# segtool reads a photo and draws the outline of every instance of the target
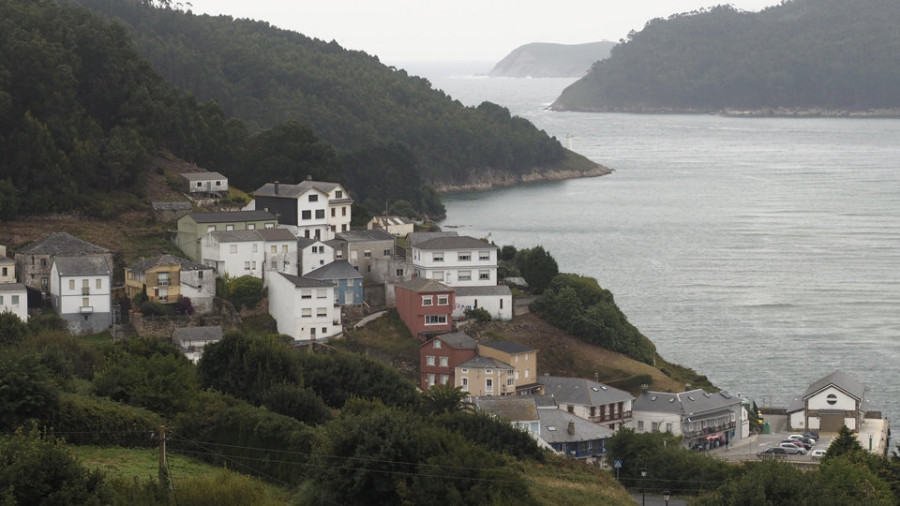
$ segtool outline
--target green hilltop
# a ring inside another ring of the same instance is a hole
[[[740,11],[730,6],[721,6],[649,21],[641,32],[631,32],[627,39],[614,48],[609,59],[596,63],[589,74],[566,89],[553,105],[556,110],[646,112],[717,112],[721,111],[761,113],[846,114],[867,111],[891,115],[900,105],[900,33],[896,28],[896,20],[900,18],[900,3],[877,0],[792,0],[756,13]]]

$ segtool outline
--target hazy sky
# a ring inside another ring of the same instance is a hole
[[[326,0],[292,2],[285,0],[194,0],[183,5],[195,13],[220,14],[266,21],[276,26],[328,41],[335,40],[344,48],[361,50],[378,57],[386,64],[413,61],[446,61],[461,60],[498,61],[518,46],[532,42],[548,42],[572,44],[624,38],[630,30],[640,31],[648,20],[726,3],[743,10],[756,11],[768,6],[778,4],[780,0],[736,0],[731,2],[710,0],[379,0],[372,1]]]

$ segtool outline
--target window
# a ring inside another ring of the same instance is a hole
[[[256,224],[252,223],[248,223],[250,224],[247,224],[247,229],[250,230],[255,230],[256,228]]]
[[[342,250],[339,250],[335,251],[335,258],[338,259],[342,259],[343,257],[343,252]]]
[[[490,252],[488,251],[479,251],[479,260],[482,261],[489,261],[490,259]]]
[[[273,254],[277,253],[277,246],[275,245],[271,245],[270,248],[270,253]]]
[[[435,262],[443,262],[444,260],[444,253],[442,252],[436,252],[432,253],[432,260]]]
[[[433,304],[433,297],[430,295],[426,296],[422,296],[422,306],[432,306]]]
[[[10,300],[11,305],[15,306],[19,305],[19,295],[11,295],[11,302]]]
[[[273,223],[266,223],[265,225],[265,229],[268,230],[274,229],[275,228],[275,224]]]
[[[234,229],[234,224],[226,224],[226,231],[233,231]]]
[[[276,260],[272,260],[271,263],[271,269],[273,270],[277,269],[277,262]]]
[[[666,432],[671,433],[672,433],[672,428],[673,430],[672,424],[671,422],[667,422],[665,426],[665,428]]]
[[[439,357],[439,365],[442,367],[448,367],[448,357],[444,356],[440,356],[442,357]]]
[[[459,271],[458,276],[458,280],[461,281],[467,281],[471,280],[471,271],[465,270],[463,271]]]
[[[202,182],[197,182],[196,185],[198,188],[202,187]]]
[[[204,271],[203,270],[199,270],[198,273],[198,279],[203,279],[204,275]]]
[[[323,209],[319,209],[315,211],[315,215],[316,219],[324,219],[325,217],[325,210]]]
[[[327,308],[323,307],[318,307],[317,310],[317,317],[327,317]]]
[[[449,383],[449,375],[445,374],[441,374],[443,375],[440,375],[440,384],[444,385],[448,385]]]
[[[837,398],[836,394],[832,393],[829,393],[826,398],[826,402],[830,405],[835,405],[837,402]]]
[[[485,382],[485,389],[487,394],[493,393],[493,379],[491,378],[487,378]]]
[[[312,217],[312,212],[309,210],[303,210],[301,214],[301,219],[304,220],[310,220]]]
[[[284,253],[288,253],[288,245],[282,245],[281,252]]]
[[[426,356],[426,366],[434,366],[435,364],[435,357],[433,356]]]
[[[70,279],[69,282],[69,290],[74,290],[75,288],[75,280]]]
[[[303,318],[307,318],[311,317],[311,308],[302,308],[301,311],[301,315]]]
[[[220,181],[216,181],[215,184],[217,186],[221,186],[221,182]]]
[[[8,269],[7,267],[3,267],[2,270],[2,276],[8,276]]]
[[[160,286],[168,286],[169,284],[169,273],[165,272],[167,273],[159,273],[157,277],[157,284]],[[98,284],[97,288],[99,289],[100,288],[99,283],[99,279],[97,284]]]
[[[512,378],[508,378],[507,381],[507,386],[511,387],[514,386],[515,382],[516,381]]]
[[[340,190],[336,190],[335,193],[335,197],[336,199],[340,199],[343,198],[343,192]]]
[[[311,299],[312,295],[312,291],[309,289],[304,289],[306,290],[301,290],[301,298],[304,299]]]
[[[396,269],[396,275],[400,277],[402,277],[404,274],[404,269],[400,268]]]
[[[318,195],[316,194],[310,194],[308,200],[310,202],[317,202],[318,200]]]
[[[258,244],[254,243],[253,245],[252,243],[252,251],[253,253],[257,253],[258,251]]]
[[[342,216],[346,216],[347,214],[347,208],[348,207],[344,206],[342,208]],[[346,225],[344,225],[342,231],[346,231]]]
[[[471,252],[459,252],[458,255],[458,260],[461,261],[470,261],[471,259]]]
[[[245,261],[244,264],[244,269],[246,270],[250,270],[250,263],[249,261]]]
[[[447,295],[438,295],[437,304],[443,306],[449,305],[449,296]]]
[[[469,391],[468,378],[464,378],[466,377],[462,378],[461,379],[461,383],[462,391]]]
[[[257,263],[255,260],[251,262],[252,266],[252,268],[254,271],[257,267]]]
[[[425,325],[441,325],[447,323],[447,315],[425,315]]]
[[[487,374],[493,374],[493,370],[491,369],[486,369],[485,372]]]
[[[644,427],[644,422],[641,420],[640,419],[637,423],[637,427],[638,431],[643,431]]]
[[[659,428],[659,423],[654,421],[654,422],[651,423],[651,431],[654,432],[658,432]]]
[[[236,254],[237,252],[237,245],[235,244],[231,244],[233,245],[229,245],[229,253],[232,254]]]
[[[86,307],[90,306],[90,300],[88,297],[84,297],[82,300],[82,307]]]
[[[40,262],[40,263],[42,267],[46,267],[47,265],[47,260],[46,258],[42,258]]]
[[[216,226],[214,225],[208,225],[207,228],[207,232],[212,232],[216,231]]]
[[[435,375],[430,373],[428,374],[427,375],[427,385],[430,386],[434,386],[435,384]]]
[[[103,279],[99,278],[95,280],[95,288],[99,290],[100,289],[102,289],[102,280]]]
[[[570,404],[568,405],[567,406],[567,412],[573,414],[574,414],[574,406]]]
[[[444,281],[444,271],[434,271],[432,274],[432,279],[440,281]]]
[[[336,217],[336,208],[332,208],[330,209],[331,215],[331,217]]]
[[[489,280],[491,279],[489,270],[480,270],[479,273],[479,280]]]
[[[328,290],[323,288],[318,288],[316,294],[318,299],[326,298]]]
[[[442,343],[439,339],[435,339],[433,342],[433,348],[436,349],[441,349],[442,345]]]
[[[367,258],[371,258],[372,255],[371,250],[364,250],[364,257]]]
[[[527,378],[531,377],[530,376],[530,369],[526,368],[525,371],[524,377]]]
[[[383,254],[386,258],[387,257],[391,256],[392,252],[392,249],[388,248],[383,250]]]

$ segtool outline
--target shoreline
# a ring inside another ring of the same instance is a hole
[[[543,172],[536,172],[514,176],[508,174],[496,175],[489,173],[484,177],[472,182],[464,184],[446,184],[434,185],[438,194],[446,194],[466,192],[484,191],[524,184],[603,176],[611,174],[614,170],[597,163],[594,168],[585,171],[571,169],[561,170],[554,170]]]
[[[797,108],[785,107],[765,107],[757,109],[740,109],[728,108],[720,109],[657,107],[601,107],[580,109],[565,107],[558,107],[550,106],[551,110],[562,112],[637,114],[664,115],[716,115],[725,117],[748,118],[845,118],[868,119],[889,119],[900,118],[900,108],[887,108],[862,110],[840,109],[832,109],[825,107]]]

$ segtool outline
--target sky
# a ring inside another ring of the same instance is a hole
[[[519,46],[533,42],[575,44],[605,40],[617,41],[626,37],[630,30],[640,31],[648,20],[727,3],[741,10],[758,11],[768,6],[779,4],[779,0],[558,0],[373,0],[324,0],[292,2],[285,0],[190,0],[180,5],[196,14],[227,15],[265,21],[275,26],[327,41],[336,40],[343,48],[359,50],[378,57],[385,64],[421,61],[498,61]]]

